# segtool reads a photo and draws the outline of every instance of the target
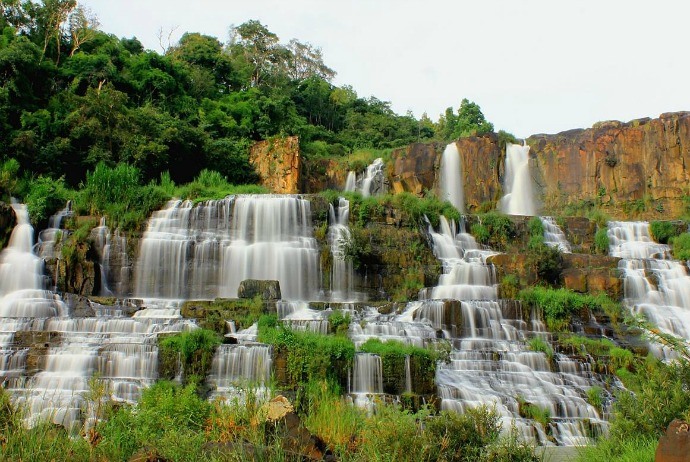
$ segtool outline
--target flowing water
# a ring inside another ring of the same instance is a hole
[[[329,217],[328,240],[330,245],[332,258],[331,287],[331,300],[336,301],[354,301],[358,298],[354,291],[354,276],[353,263],[351,258],[347,258],[347,248],[352,243],[352,238],[349,226],[349,221],[350,207],[349,201],[343,198],[339,198],[337,209],[331,204],[329,204]]]
[[[360,191],[363,197],[367,197],[385,192],[384,179],[384,161],[380,158],[376,158],[374,162],[367,167],[362,178]]]
[[[624,278],[624,302],[633,314],[641,314],[662,331],[690,341],[690,279],[687,266],[676,260],[671,259],[669,246],[654,242],[649,231],[649,224],[645,222],[619,222],[613,221],[608,223],[609,255],[622,258],[619,265]],[[669,356],[670,352],[657,345],[652,346],[660,356]]]
[[[318,293],[319,270],[318,263],[318,246],[312,235],[310,202],[298,196],[258,195],[247,195],[206,202],[196,205],[188,201],[171,201],[166,208],[153,214],[143,238],[135,276],[135,295],[143,298],[186,299],[213,299],[217,297],[236,298],[240,282],[247,279],[279,280],[283,298],[294,300],[315,299]]]
[[[348,192],[352,192],[356,191],[357,186],[357,182],[356,173],[353,171],[349,171],[347,176],[346,178],[346,182],[344,186],[343,191]]]
[[[506,147],[506,159],[505,182],[504,187],[505,195],[501,198],[499,206],[501,211],[510,215],[521,215],[532,216],[536,215],[536,207],[533,190],[533,186],[529,168],[529,153],[530,147],[525,145],[524,146],[508,143]]]
[[[494,406],[501,416],[506,429],[515,425],[527,440],[535,440],[541,444],[579,445],[589,443],[591,434],[605,431],[607,425],[594,407],[587,402],[586,390],[595,384],[603,385],[592,373],[588,364],[572,360],[558,353],[551,359],[542,352],[530,351],[526,342],[533,337],[551,340],[538,313],[533,312],[526,316],[517,302],[497,300],[495,271],[485,261],[493,252],[478,247],[474,239],[462,230],[456,233],[451,224],[442,218],[439,232],[430,230],[434,243],[434,251],[443,263],[444,272],[438,286],[422,294],[428,298],[451,298],[460,301],[461,325],[455,325],[453,330],[445,329],[453,347],[448,364],[439,363],[436,380],[442,408],[459,412],[483,404]],[[546,427],[520,415],[525,405],[536,406],[547,411],[552,419]],[[448,309],[453,305],[445,304],[443,309]],[[433,316],[437,318],[445,315],[440,313]]]
[[[462,169],[460,154],[455,143],[451,143],[446,146],[441,158],[440,169],[440,180],[441,200],[448,200],[461,214],[464,210],[464,197],[463,192]]]
[[[33,426],[38,420],[47,420],[63,425],[72,432],[78,432],[84,423],[93,419],[93,404],[87,398],[90,387],[89,380],[96,374],[106,385],[107,392],[113,399],[132,402],[138,399],[142,387],[150,385],[157,377],[157,358],[156,333],[162,331],[179,331],[189,327],[189,323],[179,320],[180,316],[162,317],[154,310],[152,318],[148,309],[140,310],[134,318],[127,317],[121,306],[108,307],[92,304],[93,317],[81,318],[71,317],[69,309],[57,294],[45,289],[46,283],[43,273],[43,261],[32,252],[32,229],[24,206],[14,205],[17,223],[8,246],[0,255],[0,332],[2,357],[0,373],[16,402],[27,410],[26,423]],[[31,367],[28,362],[29,357],[33,358]]]
[[[563,253],[571,253],[572,249],[565,235],[562,230],[555,221],[553,217],[543,216],[540,217],[544,230],[543,237],[544,235],[544,243],[559,250]]]

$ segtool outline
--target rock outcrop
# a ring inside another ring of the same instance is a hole
[[[573,130],[553,135],[534,135],[526,140],[531,147],[532,171],[546,210],[560,211],[565,205],[587,200],[598,199],[603,205],[624,206],[628,204],[642,212],[649,208],[676,216],[682,211],[682,197],[688,194],[688,182],[690,175],[686,166],[690,161],[690,112],[662,114],[658,119],[640,119],[625,123],[615,121],[599,123],[587,130]]]
[[[256,143],[251,149],[250,153],[249,162],[255,169],[262,185],[274,193],[279,194],[295,194],[299,192],[301,167],[300,160],[299,139],[295,136],[283,138],[276,138]]]

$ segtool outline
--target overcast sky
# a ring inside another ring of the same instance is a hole
[[[351,85],[361,97],[373,96],[392,103],[392,108],[401,115],[410,109],[418,118],[424,111],[435,121],[448,105],[457,109],[463,97],[478,103],[489,122],[519,137],[587,127],[600,120],[629,120],[641,117],[655,117],[664,112],[690,110],[690,0],[655,1],[509,0],[224,0],[83,0],[99,17],[102,30],[123,37],[136,36],[148,48],[160,51],[158,32],[161,28],[176,41],[184,32],[198,32],[227,40],[229,27],[256,18],[285,43],[294,38],[321,47],[325,63],[337,72],[335,85]]]

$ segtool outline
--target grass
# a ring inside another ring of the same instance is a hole
[[[554,355],[553,349],[548,342],[547,342],[540,337],[532,337],[528,342],[528,347],[531,351],[542,352],[546,355],[550,361],[553,357],[553,353]]]
[[[655,453],[658,441],[656,438],[642,437],[634,437],[621,441],[610,439],[602,439],[598,441],[596,445],[580,447],[578,450],[577,462],[597,462],[601,461],[614,462],[653,462],[655,458]]]

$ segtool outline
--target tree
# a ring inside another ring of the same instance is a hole
[[[93,39],[96,35],[100,24],[98,19],[94,13],[89,9],[79,4],[69,16],[69,31],[71,38],[71,47],[70,58],[76,51],[80,49],[83,44]]]
[[[453,133],[453,138],[458,138],[485,134],[493,131],[493,125],[485,119],[479,105],[464,98],[461,103]]]
[[[285,65],[290,53],[286,48],[281,46],[277,35],[269,31],[266,27],[256,20],[251,20],[238,26],[230,27],[230,40],[231,52],[238,53],[244,57],[251,69],[250,86],[258,86],[271,74],[280,69],[285,69]]]
[[[300,81],[305,80],[311,77],[317,77],[326,81],[330,82],[336,74],[333,70],[324,64],[321,49],[308,43],[302,43],[295,39],[292,39],[286,48],[292,53],[287,64],[287,71],[288,75],[291,79]]]

